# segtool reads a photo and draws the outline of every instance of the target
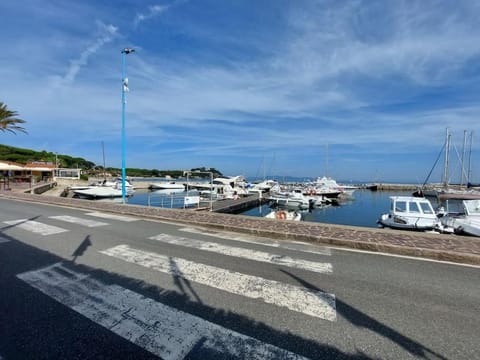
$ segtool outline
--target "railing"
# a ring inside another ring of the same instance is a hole
[[[180,208],[195,207],[199,207],[199,196],[186,196],[183,194],[159,194],[149,193],[147,201],[147,206],[152,206],[166,208]]]

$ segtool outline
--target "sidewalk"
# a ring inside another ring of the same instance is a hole
[[[419,257],[469,264],[480,265],[480,238],[443,234],[420,233],[414,232],[335,225],[311,222],[291,222],[238,215],[221,214],[202,211],[175,209],[168,209],[86,200],[59,197],[44,195],[35,195],[9,191],[0,193],[0,198],[6,198],[34,202],[116,213],[137,216],[165,221],[206,227],[275,238],[311,242],[320,244]]]

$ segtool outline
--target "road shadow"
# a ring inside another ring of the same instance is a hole
[[[86,237],[80,244],[77,248],[72,254],[72,262],[75,262],[77,258],[83,256],[88,247],[92,245],[92,243],[90,240],[90,235],[87,235]]]
[[[441,360],[449,360],[431,349],[430,349],[400,333],[394,329],[378,321],[341,300],[337,295],[336,298],[336,312],[355,326],[364,328],[374,332],[381,336],[386,338],[397,344],[414,356],[427,359],[430,359],[430,354]],[[283,269],[279,270],[293,279],[303,286],[312,290],[324,292],[323,290],[301,278]]]
[[[236,332],[300,355],[313,359],[371,360],[375,359],[358,351],[354,353],[346,353],[333,346],[299,336],[286,331],[281,331],[247,316],[210,306],[191,298],[187,291],[180,293],[120,274],[102,269],[79,264],[24,243],[6,235],[8,242],[0,244],[0,284],[9,290],[0,297],[0,308],[9,310],[0,312],[0,342],[1,356],[5,359],[39,359],[62,358],[76,359],[85,358],[120,359],[157,359],[152,354],[81,315],[69,307],[63,305],[20,279],[17,275],[25,272],[37,270],[61,262],[64,267],[83,274],[103,284],[119,286],[177,310],[193,315]],[[185,359],[232,359],[231,355],[226,353],[213,353],[202,346],[205,338],[198,340]],[[178,279],[181,285],[192,289],[191,284],[185,284],[182,279]],[[249,358],[238,353],[235,359]],[[244,350],[248,353],[248,343]],[[82,243],[88,243],[86,238]]]
[[[202,303],[202,301],[192,286],[189,280],[184,277],[183,274],[179,268],[175,261],[172,257],[169,257],[169,261],[170,269],[174,282],[174,283],[182,293],[184,295],[188,297],[188,294],[183,285],[184,283],[186,287],[187,287],[189,291],[194,297],[198,303]]]

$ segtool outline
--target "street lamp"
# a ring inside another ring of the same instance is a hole
[[[126,93],[128,90],[128,79],[126,76],[126,55],[127,55],[135,51],[134,49],[130,48],[125,48],[121,51],[122,55],[122,126],[121,131],[122,153],[122,201],[124,205],[126,201],[126,188],[125,184],[126,178],[126,159],[125,161],[126,153],[126,146],[125,123],[125,115],[126,97]]]

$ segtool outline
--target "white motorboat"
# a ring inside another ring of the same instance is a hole
[[[389,198],[391,202],[389,212],[381,215],[377,222],[382,227],[386,227],[396,229],[408,230],[427,231],[435,229],[439,226],[440,222],[429,200],[429,199],[410,196],[394,196]]]
[[[248,188],[248,192],[251,193],[262,193],[280,191],[280,187],[278,182],[274,180],[265,180],[263,181],[254,183],[247,186]]]
[[[476,236],[480,236],[480,200],[476,199],[470,200],[462,200],[463,209],[463,213],[457,214],[447,214],[440,218],[441,225],[445,228],[449,229],[453,229],[453,232],[460,234],[464,233],[470,235]]]
[[[311,197],[303,195],[302,189],[292,189],[294,190],[285,193],[279,192],[273,196],[269,197],[269,202],[273,205],[281,207],[297,208],[302,209],[308,209],[314,206],[315,199]]]
[[[85,189],[73,190],[74,194],[80,197],[85,198],[94,198],[92,199],[101,198],[109,198],[122,197],[122,189],[106,186],[95,186]],[[133,193],[133,189],[126,189],[126,196],[131,196]]]
[[[150,183],[149,188],[155,190],[169,189],[174,190],[185,190],[185,188],[184,184],[171,181],[172,182],[160,182]]]
[[[302,217],[300,212],[295,211],[291,211],[279,209],[278,210],[274,210],[264,216],[266,218],[282,220],[297,221],[301,221]]]

